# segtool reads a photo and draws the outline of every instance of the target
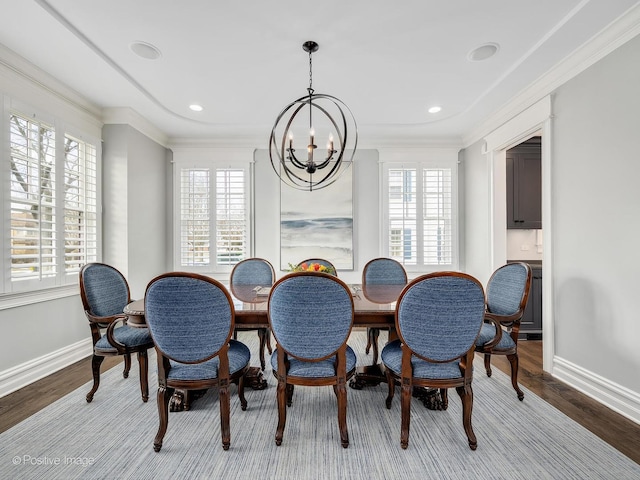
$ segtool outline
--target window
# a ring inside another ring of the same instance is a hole
[[[9,213],[10,231],[7,239],[10,262],[9,284],[4,287],[5,292],[37,289],[77,283],[77,275],[82,265],[98,258],[97,147],[62,132],[58,133],[53,126],[17,113],[10,113],[9,120],[10,154],[9,159]]]
[[[383,201],[385,215],[383,219],[384,229],[383,247],[386,255],[400,262],[410,271],[419,271],[431,266],[453,268],[457,268],[456,241],[456,216],[454,190],[455,166],[433,166],[425,163],[415,162],[410,164],[386,164]]]
[[[248,257],[249,245],[249,226],[248,175],[247,168],[242,167],[215,168],[211,167],[180,167],[179,197],[180,201],[179,266],[190,270],[221,271],[229,270],[238,262]]]

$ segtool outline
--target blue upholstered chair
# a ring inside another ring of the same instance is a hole
[[[367,286],[384,285],[407,285],[407,275],[403,266],[396,260],[389,258],[376,258],[371,260],[365,265],[362,275],[362,286],[366,293]],[[372,364],[377,364],[379,351],[378,344],[378,340],[380,328],[367,328],[367,343],[365,353],[368,355],[371,348],[373,348],[373,353]]]
[[[266,297],[258,299],[253,291],[253,287],[268,287],[272,286],[275,280],[275,272],[271,263],[264,259],[260,258],[248,258],[236,264],[233,269],[230,276],[230,288],[235,297],[245,302],[265,301]],[[236,330],[257,330],[259,338],[259,350],[261,369],[264,371],[266,365],[265,358],[265,347],[272,353],[270,338],[270,330],[267,328],[238,328],[237,326]],[[243,291],[243,287],[248,287],[250,292]]]
[[[349,443],[346,419],[347,405],[346,381],[355,373],[356,355],[347,343],[353,324],[354,312],[352,295],[347,285],[334,276],[315,272],[296,272],[282,277],[272,288],[269,299],[268,309],[269,325],[278,344],[270,360],[277,382],[278,423],[275,439],[277,445],[281,445],[286,421],[286,408],[292,404],[293,385],[320,386],[333,386],[337,400],[339,429],[342,447],[347,448]]]
[[[223,450],[227,450],[230,445],[230,417],[229,382],[237,382],[241,408],[245,411],[247,403],[244,396],[243,376],[249,366],[250,352],[246,345],[231,338],[234,330],[235,312],[230,294],[221,283],[208,277],[190,273],[175,272],[158,276],[148,284],[145,296],[145,317],[156,348],[158,364],[158,386],[157,400],[160,423],[154,442],[154,451],[160,451],[168,423],[169,400],[175,390],[200,390],[219,387],[220,421]]]
[[[131,302],[129,286],[123,275],[114,267],[100,263],[90,263],[83,266],[79,274],[80,292],[85,314],[90,324],[93,346],[92,366],[93,378],[93,387],[86,396],[86,401],[91,402],[99,386],[100,380],[100,368],[105,356],[123,355],[125,364],[123,374],[124,378],[128,377],[131,364],[131,354],[136,352],[138,359],[142,399],[145,403],[149,397],[148,384],[148,370],[147,349],[154,347],[148,329],[132,327],[126,324],[127,317],[123,312],[124,307]]]
[[[517,382],[519,363],[517,349],[520,322],[527,304],[532,280],[532,272],[530,266],[526,263],[517,262],[505,265],[497,269],[492,275],[487,285],[486,292],[487,299],[485,321],[475,345],[476,351],[484,354],[484,363],[487,376],[491,376],[492,372],[490,363],[492,355],[506,355],[510,363],[512,385],[516,392],[519,400],[523,401],[524,395]]]
[[[454,387],[462,400],[463,412],[463,424],[470,448],[475,451],[477,443],[472,427],[473,392],[471,387],[475,341],[481,329],[485,307],[484,291],[479,281],[468,275],[457,272],[440,272],[422,276],[410,282],[400,295],[396,309],[396,328],[399,339],[388,343],[382,350],[381,357],[386,368],[389,393],[385,405],[390,409],[395,389],[395,381],[401,385],[401,448],[408,448],[411,398],[413,387],[424,387],[440,389],[444,409],[448,407],[447,389]]]

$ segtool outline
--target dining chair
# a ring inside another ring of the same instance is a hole
[[[255,294],[250,298],[245,295],[238,287],[244,286],[263,287],[271,287],[275,280],[275,272],[271,263],[264,259],[260,258],[248,258],[236,264],[231,272],[229,285],[232,293],[237,298],[243,301],[251,302],[256,300]],[[266,328],[236,327],[236,330],[257,330],[259,341],[259,352],[261,368],[264,371],[266,365],[265,356],[265,347],[271,355],[272,349],[270,339],[270,330]],[[267,299],[265,298],[258,299],[261,302]]]
[[[347,448],[349,444],[347,424],[347,397],[346,382],[355,373],[356,355],[347,342],[353,325],[354,313],[353,299],[349,287],[335,276],[314,272],[294,272],[283,277],[275,283],[270,293],[268,305],[268,318],[277,346],[271,357],[271,365],[277,382],[278,423],[275,438],[276,445],[281,445],[286,422],[287,408],[291,406],[294,385],[315,386],[332,386],[337,399],[339,433],[342,447]]]
[[[337,276],[337,271],[333,263],[325,259],[319,258],[309,258],[298,263],[297,266],[301,268],[304,264],[308,266],[313,264],[317,264],[322,265],[329,268],[331,273],[335,276]]]
[[[518,353],[517,349],[520,323],[527,305],[532,279],[532,270],[528,263],[516,262],[503,265],[494,272],[487,283],[486,292],[487,301],[486,305],[485,320],[479,335],[475,343],[475,351],[484,354],[484,364],[487,376],[492,377],[491,363],[491,355],[506,355],[511,367],[511,383],[517,394],[519,400],[523,401],[524,395],[517,382],[519,365]]]
[[[412,390],[416,387],[439,389],[445,411],[448,406],[447,389],[455,387],[462,401],[463,425],[471,450],[477,449],[477,441],[472,428],[472,414],[473,400],[472,383],[474,344],[482,325],[485,306],[485,298],[482,284],[472,276],[458,272],[437,272],[416,278],[407,285],[398,299],[395,322],[398,340],[387,343],[380,354],[387,373],[388,393],[385,406],[390,410],[397,381],[401,389],[401,448],[408,448]]]
[[[93,385],[86,397],[87,403],[92,401],[100,383],[100,367],[106,356],[122,355],[124,359],[123,377],[128,379],[131,363],[131,354],[136,353],[138,358],[141,393],[143,402],[147,401],[149,396],[148,383],[148,363],[147,350],[154,347],[148,328],[133,327],[127,324],[127,315],[123,313],[124,307],[131,302],[129,285],[122,273],[110,265],[95,262],[84,265],[79,272],[79,281],[81,298],[85,314],[90,326],[93,346],[92,365]]]
[[[244,394],[243,376],[248,369],[250,360],[250,350],[246,345],[231,338],[234,331],[235,313],[232,297],[221,283],[208,277],[192,273],[173,272],[158,276],[148,284],[145,295],[145,317],[155,345],[158,369],[158,385],[157,400],[159,419],[159,428],[154,441],[154,451],[160,452],[168,424],[169,401],[176,388],[185,391],[201,390],[217,387],[219,391],[220,424],[223,450],[228,450],[230,443],[230,412],[229,383],[237,382],[242,411],[246,409],[247,403]]]
[[[362,275],[362,285],[365,290],[367,286],[380,285],[407,285],[407,275],[404,266],[394,259],[381,257],[370,260],[364,267]],[[373,353],[372,364],[377,364],[379,352],[378,340],[380,328],[367,328],[367,343],[365,353],[368,355],[371,348],[373,348]]]

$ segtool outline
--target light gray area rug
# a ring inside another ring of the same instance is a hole
[[[493,377],[488,379],[477,361],[474,383],[473,423],[479,449],[470,451],[462,425],[460,400],[454,390],[449,393],[450,405],[447,411],[428,411],[415,398],[412,407],[409,449],[400,448],[400,404],[398,391],[390,410],[385,409],[386,384],[359,391],[348,389],[348,424],[351,444],[347,450],[340,447],[335,398],[331,387],[296,387],[281,447],[276,446],[274,440],[277,418],[275,383],[269,367],[265,373],[270,385],[263,391],[246,390],[248,409],[242,412],[233,386],[231,402],[231,448],[225,452],[221,445],[217,391],[212,391],[196,401],[189,412],[170,412],[168,429],[161,452],[155,454],[152,445],[157,429],[155,355],[150,356],[150,401],[144,405],[140,398],[136,364],[129,379],[123,379],[120,366],[103,374],[101,385],[91,405],[85,401],[89,383],[0,435],[0,478],[7,479],[259,479],[494,479],[640,479],[640,466],[524,388],[525,400],[519,403],[507,376],[495,368]],[[371,357],[364,356],[365,332],[354,331],[350,343],[357,353],[360,366],[368,364]],[[238,337],[257,352],[256,332],[241,332]]]

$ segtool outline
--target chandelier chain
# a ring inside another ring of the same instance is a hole
[[[312,84],[312,53],[313,52],[309,51],[309,90],[313,91]]]

